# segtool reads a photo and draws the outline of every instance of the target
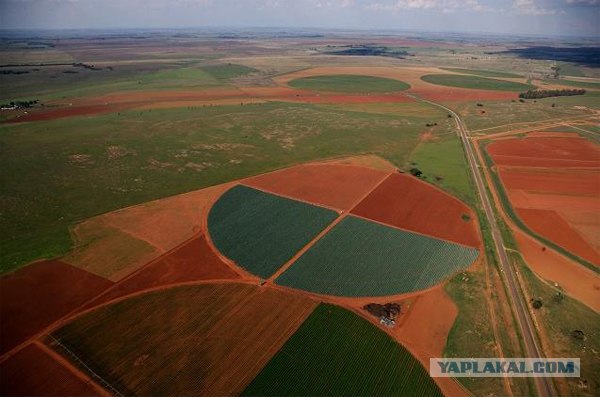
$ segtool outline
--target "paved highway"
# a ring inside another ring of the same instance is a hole
[[[503,238],[498,227],[493,207],[484,183],[467,129],[457,113],[450,109],[440,104],[407,94],[414,99],[425,102],[443,109],[454,117],[467,157],[468,161],[487,220],[490,226],[495,247],[500,263],[500,267],[503,279],[507,287],[509,297],[516,316],[516,321],[525,346],[525,354],[529,357],[541,358],[545,356],[537,338],[536,331],[525,300],[519,288],[517,277],[504,248]],[[558,396],[551,378],[534,378],[538,396],[547,397]]]

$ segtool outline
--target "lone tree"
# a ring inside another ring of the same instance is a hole
[[[423,175],[422,171],[415,167],[412,167],[409,172],[414,176],[417,177],[421,177],[422,173]]]
[[[536,309],[540,309],[543,305],[542,299],[540,298],[532,298],[531,300],[533,308]]]

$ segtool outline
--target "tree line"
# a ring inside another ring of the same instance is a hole
[[[519,94],[519,98],[526,99],[538,99],[552,97],[582,95],[586,93],[586,89],[559,89],[557,90],[529,90],[525,92]]]

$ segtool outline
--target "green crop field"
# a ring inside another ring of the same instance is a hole
[[[445,86],[465,88],[486,90],[507,91],[513,91],[518,92],[536,88],[535,86],[528,84],[507,81],[482,77],[476,76],[443,74],[432,74],[420,77],[422,80],[432,84]]]
[[[559,79],[557,80],[543,80],[544,83],[553,84],[558,84],[562,85],[575,87],[582,88],[596,89],[596,90],[600,89],[600,83],[592,81],[579,81],[571,80]]]
[[[208,229],[213,242],[220,252],[250,272],[265,278],[269,277],[338,216],[334,211],[314,206],[301,202],[269,194],[244,186],[238,185],[226,192],[213,206],[208,217]]]
[[[523,76],[516,74],[504,72],[483,70],[458,68],[449,67],[445,68],[441,68],[444,70],[473,75],[484,77],[513,78],[518,78]]]
[[[399,294],[427,288],[438,283],[456,271],[466,268],[474,261],[478,254],[478,250],[400,230],[355,217],[349,216],[337,225],[300,258],[276,280],[277,284],[318,293],[345,296],[379,296]]]
[[[442,396],[440,389],[429,376],[426,370],[407,350],[395,342],[386,334],[362,318],[344,309],[331,305],[321,304],[309,317],[243,392],[242,396],[408,396],[416,397]]]
[[[289,82],[290,86],[301,89],[308,89],[318,91],[325,91],[349,93],[374,93],[402,91],[411,87],[409,85],[399,80],[371,76],[351,75],[328,75],[326,76],[313,76],[296,79]]]
[[[301,104],[270,103],[256,105],[214,106],[122,112],[98,116],[65,118],[51,121],[19,124],[0,124],[0,166],[2,170],[0,196],[3,211],[0,220],[0,268],[4,273],[35,259],[64,255],[72,246],[69,227],[87,218],[120,208],[257,174],[306,161],[368,152],[380,155],[398,165],[403,165],[417,143],[425,123],[444,120],[445,114],[376,114]]]

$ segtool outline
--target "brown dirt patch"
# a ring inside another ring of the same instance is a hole
[[[78,242],[75,250],[64,258],[66,262],[115,281],[119,280],[204,230],[205,217],[210,205],[231,184],[224,184],[126,208],[92,218],[81,223],[74,230]]]
[[[145,267],[138,273],[118,284],[99,299],[93,302],[93,306],[100,304],[107,301],[139,291],[160,286],[199,280],[232,279],[240,277],[237,273],[219,259],[209,246],[204,236],[200,236],[186,243],[179,248]]]
[[[387,172],[395,171],[397,168],[393,164],[386,160],[376,155],[367,154],[365,155],[360,155],[347,157],[337,158],[326,160],[319,162],[325,164],[332,164],[353,165],[371,168],[382,171]]]
[[[1,302],[0,311],[2,320],[0,324],[1,334],[1,352],[5,353],[41,331],[46,327],[72,311],[112,285],[110,281],[57,260],[51,260],[32,264],[13,273],[0,278],[0,290]]]
[[[0,365],[0,382],[3,396],[76,396],[87,397],[101,394],[100,390],[74,374],[37,345],[33,344],[23,349]],[[109,393],[102,393],[103,396]]]
[[[520,251],[528,265],[542,278],[551,282],[556,283],[569,295],[582,302],[596,311],[600,313],[600,280],[598,276],[589,270],[565,257],[553,250],[547,248],[543,250],[544,245],[536,240],[517,229],[513,229],[514,234]]]
[[[543,236],[579,256],[597,265],[600,265],[600,256],[596,250],[581,236],[556,212],[551,210],[529,209],[517,208],[516,210],[519,217],[536,233]]]
[[[379,170],[351,165],[331,164],[305,164],[246,179],[242,182],[247,185],[300,200],[345,210],[351,209],[353,205],[385,178],[387,174]]]
[[[478,247],[480,243],[475,217],[471,209],[459,200],[436,188],[411,176],[404,174],[392,174],[359,204],[351,212],[356,215],[394,226],[470,246]],[[463,220],[463,215],[468,215],[470,220]]]

